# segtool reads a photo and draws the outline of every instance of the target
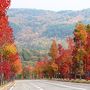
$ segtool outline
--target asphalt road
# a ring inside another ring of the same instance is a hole
[[[63,82],[58,81],[44,80],[17,80],[15,85],[8,90],[90,90],[90,84],[85,84],[77,83]]]

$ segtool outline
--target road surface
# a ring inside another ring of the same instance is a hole
[[[8,90],[90,90],[90,84],[84,84],[78,83],[64,82],[57,81],[45,80],[17,80],[15,85]]]

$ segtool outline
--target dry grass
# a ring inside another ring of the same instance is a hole
[[[88,80],[82,79],[83,80],[78,79],[74,80],[75,79],[70,80],[64,79],[65,80],[61,79],[51,79],[53,80],[65,82],[70,82],[77,83],[81,83],[90,84],[90,80],[86,81]]]

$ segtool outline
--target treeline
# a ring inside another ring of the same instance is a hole
[[[6,1],[8,0],[1,0],[0,3],[0,85],[1,85],[12,80],[14,80],[14,79],[16,75],[16,74],[21,73],[22,69],[22,67],[18,53],[16,49],[16,47],[14,43],[13,31],[11,27],[9,26],[8,17],[6,14],[7,14],[7,10],[10,4],[10,0]]]
[[[31,67],[28,63],[28,65],[24,67],[23,72],[23,76],[24,78],[28,78],[27,75],[28,73],[29,78],[56,78],[71,79],[75,79],[79,78],[80,79],[84,79],[89,80],[90,78],[90,25],[85,25],[82,23],[78,23],[76,24],[73,34],[75,35],[72,38],[70,37],[67,38],[68,47],[67,49],[63,48],[61,41],[58,45],[56,42],[56,40],[53,40],[50,50],[49,55],[52,58],[49,58],[45,57],[44,59],[37,62],[34,67]]]

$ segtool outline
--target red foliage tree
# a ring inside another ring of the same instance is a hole
[[[4,78],[9,79],[10,77],[10,73],[15,71],[10,71],[12,70],[12,66],[11,68],[12,64],[14,67],[15,65],[21,68],[21,64],[19,59],[16,59],[20,57],[19,56],[18,54],[12,55],[13,54],[7,51],[5,51],[5,47],[9,44],[12,44],[10,45],[14,44],[13,31],[11,27],[9,26],[8,17],[6,14],[7,14],[7,10],[9,7],[10,5],[10,1],[12,0],[0,0],[0,70],[1,74],[0,72],[1,79],[0,82],[1,80],[1,84]],[[18,69],[17,69],[18,71],[20,70]]]

